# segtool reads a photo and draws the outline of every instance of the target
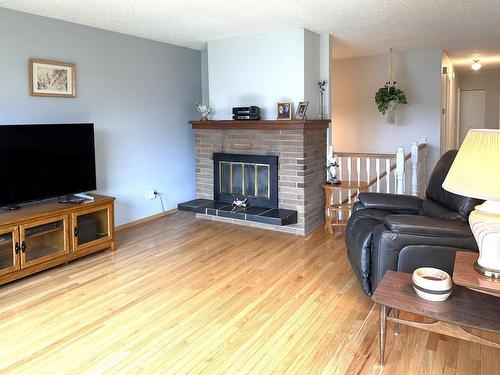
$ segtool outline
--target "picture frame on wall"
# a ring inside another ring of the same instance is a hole
[[[292,107],[292,103],[290,102],[278,102],[277,105],[277,120],[291,120]]]
[[[29,59],[29,87],[31,96],[53,97],[72,98],[76,98],[76,65],[72,63],[67,63],[48,60],[34,59]]]
[[[309,101],[305,101],[303,102],[299,102],[299,104],[296,111],[296,116],[295,114],[296,119],[302,120],[307,119],[306,114],[307,109],[309,104]]]

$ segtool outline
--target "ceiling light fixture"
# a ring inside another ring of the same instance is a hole
[[[480,69],[482,65],[479,63],[479,59],[475,59],[474,58],[473,63],[471,66],[472,69],[476,71]]]

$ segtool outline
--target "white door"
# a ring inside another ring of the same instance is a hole
[[[460,94],[460,117],[459,121],[460,139],[460,145],[461,145],[469,129],[485,128],[485,90],[462,90]]]

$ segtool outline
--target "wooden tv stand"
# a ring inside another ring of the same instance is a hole
[[[0,285],[72,260],[91,253],[109,248],[115,251],[114,224],[114,198],[100,195],[93,195],[96,201],[79,204],[58,203],[57,199],[26,205],[17,210],[0,212]]]

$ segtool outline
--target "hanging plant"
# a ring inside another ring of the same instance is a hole
[[[375,95],[375,102],[379,111],[384,115],[388,111],[387,123],[391,124],[395,124],[395,110],[399,104],[408,104],[405,92],[397,87],[393,65],[393,51],[391,47],[389,51],[389,59],[387,80],[384,86],[377,91]]]
[[[388,82],[376,92],[375,97],[375,101],[377,105],[378,110],[384,115],[388,109],[392,106],[400,104],[408,104],[405,92],[402,90],[396,87],[396,81],[394,81],[392,85]]]

